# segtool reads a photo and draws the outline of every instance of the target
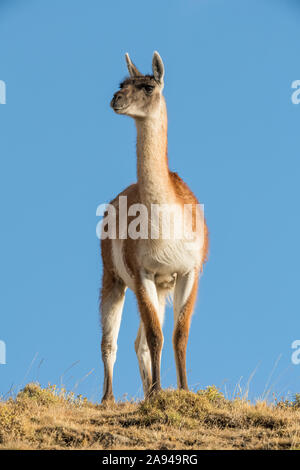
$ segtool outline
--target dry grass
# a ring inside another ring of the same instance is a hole
[[[160,392],[149,400],[140,403],[124,402],[109,406],[96,405],[52,386],[45,389],[36,384],[28,384],[14,400],[0,401],[0,449],[229,449],[300,449],[300,412],[299,399],[293,402],[281,402],[271,406],[263,402],[252,404],[241,399],[227,400],[214,386],[196,393],[170,390]]]

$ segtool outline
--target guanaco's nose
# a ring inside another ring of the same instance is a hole
[[[114,107],[112,108],[120,106],[122,102],[122,97],[123,99],[122,93],[119,91],[115,93],[111,102],[111,106]]]

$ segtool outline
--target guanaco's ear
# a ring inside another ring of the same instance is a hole
[[[155,79],[159,84],[163,84],[164,72],[164,67],[163,62],[158,52],[156,50],[153,55],[152,61],[152,65],[153,75]]]
[[[126,53],[125,56],[126,61],[128,70],[131,77],[142,76],[142,75],[138,70],[131,60],[128,53]]]

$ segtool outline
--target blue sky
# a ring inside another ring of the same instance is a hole
[[[7,365],[0,365],[0,395],[31,380],[61,384],[94,400],[101,399],[103,373],[100,352],[100,335],[98,300],[102,268],[96,229],[96,208],[136,180],[135,127],[131,119],[115,115],[108,105],[126,71],[124,55],[127,50],[143,73],[151,71],[152,52],[158,49],[165,63],[165,95],[168,107],[170,167],[181,175],[203,203],[210,232],[210,256],[202,278],[188,346],[187,363],[189,386],[196,388],[214,384],[231,396],[239,382],[244,390],[253,371],[250,387],[250,398],[260,397],[270,387],[277,395],[300,392],[300,366],[291,362],[292,342],[300,338],[299,313],[300,220],[299,207],[300,148],[299,139],[300,106],[291,103],[291,83],[300,78],[300,3],[294,0],[200,0],[139,2],[64,0],[0,0],[0,77],[7,85],[7,103],[0,106],[0,212],[1,216],[0,273],[0,339],[7,344]],[[141,397],[142,389],[133,345],[139,322],[134,295],[128,292],[121,327],[114,383],[115,396]],[[177,385],[171,340],[174,315],[169,307],[164,327],[165,341],[162,360],[162,383],[164,387]]]

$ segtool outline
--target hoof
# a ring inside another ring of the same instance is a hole
[[[161,386],[155,386],[155,385],[151,387],[147,394],[145,398],[148,399],[155,395],[157,393],[161,391],[162,390]]]
[[[103,405],[111,405],[115,404],[115,400],[113,394],[107,394],[103,396],[101,403]]]

